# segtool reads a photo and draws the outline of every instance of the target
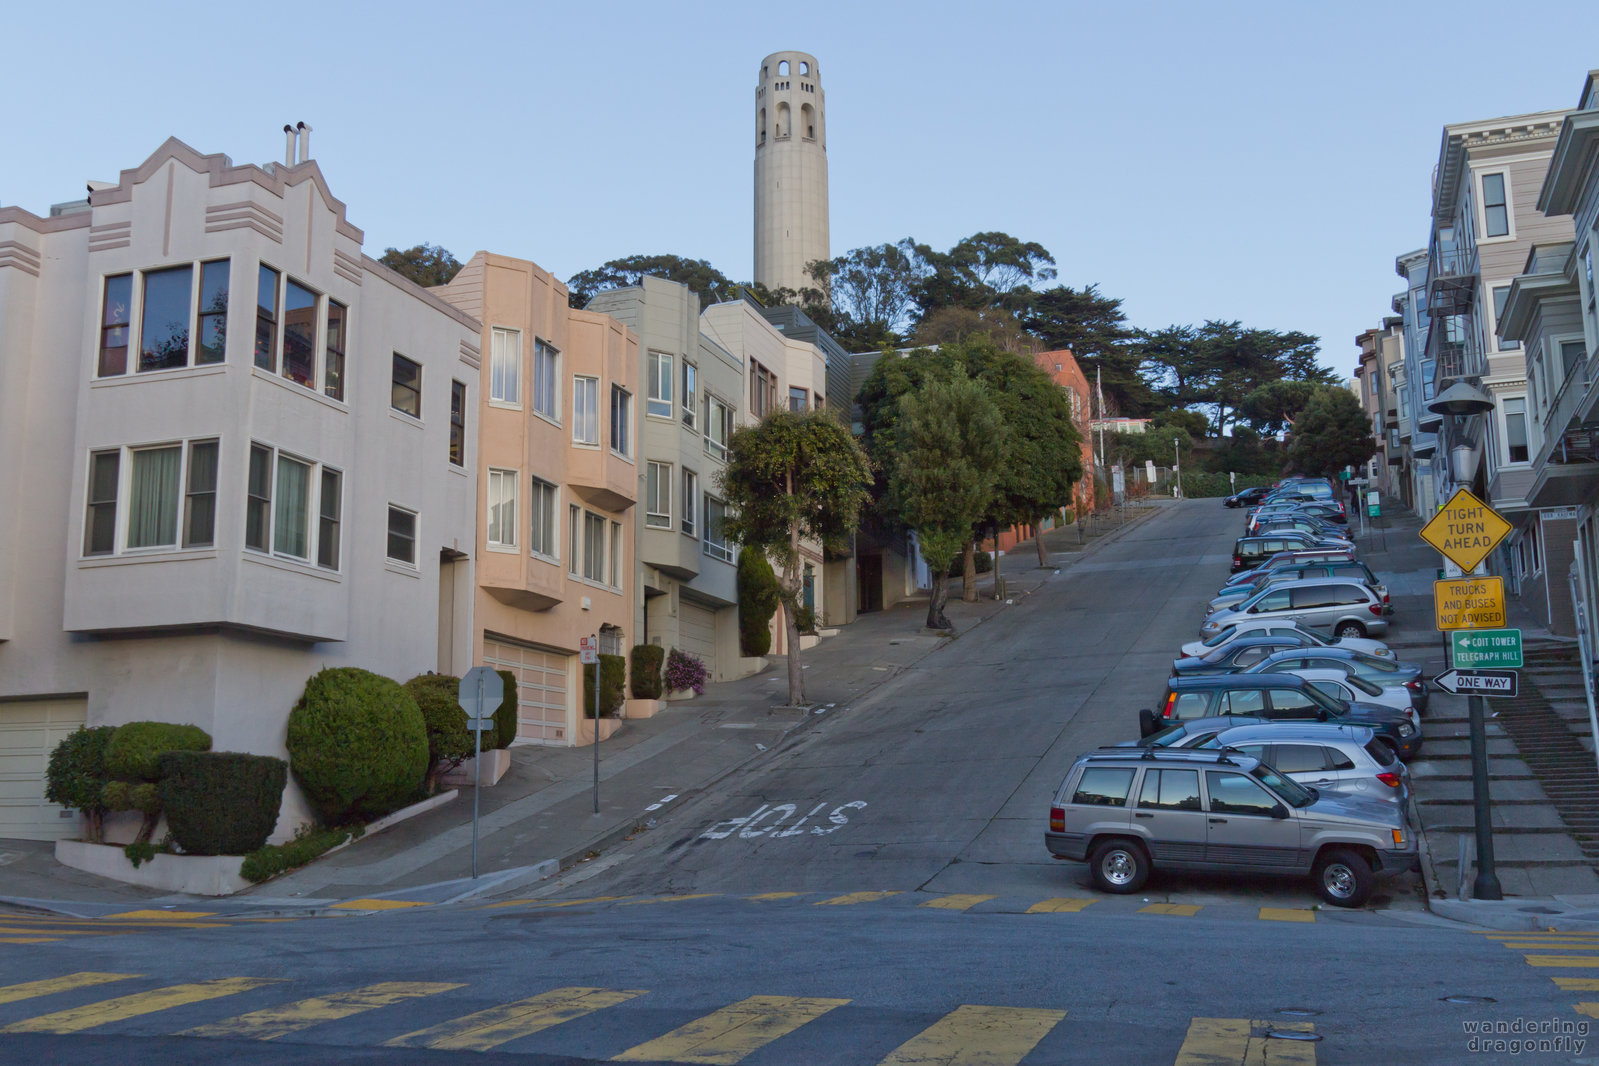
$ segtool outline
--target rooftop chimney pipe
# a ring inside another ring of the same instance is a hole
[[[284,162],[285,166],[292,166],[294,163],[295,135],[294,127],[290,125],[286,124],[283,128],[286,135],[286,144]]]
[[[299,142],[299,164],[310,160],[309,144],[310,135],[312,127],[302,121],[297,123]]]

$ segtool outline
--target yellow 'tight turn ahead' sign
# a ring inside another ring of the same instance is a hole
[[[1437,514],[1420,531],[1420,536],[1466,573],[1474,570],[1494,549],[1513,528],[1509,523],[1464,487],[1457,491]]]
[[[1441,631],[1502,628],[1506,623],[1506,607],[1502,577],[1473,577],[1435,581],[1435,627]]]

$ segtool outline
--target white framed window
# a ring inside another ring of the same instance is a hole
[[[463,467],[466,447],[466,426],[467,386],[460,381],[452,380],[451,387],[451,401],[450,432],[448,448],[448,459],[451,464],[458,467]]]
[[[1498,331],[1510,293],[1511,285],[1492,286],[1491,292],[1493,304],[1493,324],[1494,340],[1498,350],[1505,351],[1520,350],[1522,346],[1519,340],[1505,339],[1499,336]]]
[[[1509,197],[1508,173],[1500,172],[1481,174],[1480,179],[1483,233],[1485,238],[1493,238],[1513,236],[1514,229]]]
[[[560,416],[558,404],[559,362],[559,352],[544,340],[536,338],[533,369],[533,409],[536,414],[559,424]]]
[[[706,403],[707,410],[704,449],[707,454],[721,461],[726,461],[728,453],[728,446],[733,426],[733,408],[715,394],[707,394]]]
[[[696,428],[697,412],[697,367],[685,359],[682,365],[682,385],[680,401],[682,424],[691,429]]]
[[[598,378],[585,376],[573,376],[572,437],[574,443],[592,446],[599,446],[598,414]]]
[[[340,471],[255,441],[251,443],[247,480],[245,545],[247,549],[308,563],[314,559],[318,566],[332,570],[339,569],[342,477]]]
[[[1558,346],[1561,363],[1561,377],[1562,381],[1569,379],[1581,368],[1586,361],[1587,357],[1585,342],[1581,337],[1574,339],[1562,339],[1555,342]]]
[[[733,562],[733,551],[726,539],[723,527],[726,511],[724,502],[708,493],[704,497],[704,555],[727,562]]]
[[[672,523],[670,506],[672,465],[651,461],[646,463],[646,483],[645,494],[646,526],[670,529]]]
[[[685,468],[682,472],[681,516],[681,532],[690,536],[697,536],[696,509],[699,499],[697,474]]]
[[[388,519],[386,556],[390,561],[413,567],[417,566],[417,513],[391,504],[388,508]]]
[[[673,389],[672,358],[670,354],[652,351],[648,353],[647,367],[648,392],[646,410],[647,415],[655,417],[672,418],[673,414],[672,393]]]
[[[575,577],[580,573],[581,522],[582,510],[578,505],[569,505],[569,519],[568,538],[569,574]]]
[[[421,420],[422,368],[420,364],[394,351],[392,356],[391,409]]]
[[[522,335],[520,331],[501,327],[494,327],[491,332],[490,377],[490,402],[520,408],[521,404],[520,375],[522,360]]]
[[[256,324],[253,361],[256,367],[343,403],[345,386],[345,359],[348,345],[349,307],[264,263],[258,264]],[[202,279],[202,304],[209,309],[219,305],[216,297],[206,294],[207,283]]]
[[[85,557],[134,552],[202,548],[214,545],[218,460],[218,441],[214,439],[95,450],[89,454],[83,551]]]
[[[808,389],[792,386],[789,389],[789,410],[795,412],[803,412],[808,408],[809,395]]]
[[[558,561],[559,557],[556,535],[557,507],[557,486],[534,476],[531,480],[530,501],[531,530],[530,535],[530,550],[532,554],[553,562]]]
[[[1504,416],[1506,452],[1508,463],[1526,463],[1529,459],[1529,443],[1526,410],[1526,401],[1524,397],[1512,397],[1501,400],[1501,409]]]
[[[592,512],[584,511],[583,543],[584,547],[583,575],[586,580],[604,585],[607,576],[606,555],[607,520],[602,516]]]
[[[133,369],[140,373],[222,363],[225,357],[230,271],[230,260],[225,258],[111,275],[104,278],[96,371],[98,377],[119,376],[128,373],[130,340],[138,339]]]
[[[632,396],[630,392],[618,385],[613,384],[611,390],[610,413],[610,446],[612,451],[625,458],[631,458],[631,433],[632,423],[631,404]]]
[[[517,546],[517,496],[520,477],[519,471],[499,468],[489,468],[487,484],[487,522],[486,543],[491,548],[514,550]]]

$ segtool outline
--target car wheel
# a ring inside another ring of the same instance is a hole
[[[1335,906],[1354,908],[1364,905],[1373,890],[1374,879],[1369,863],[1355,851],[1335,847],[1322,854],[1314,869],[1317,891],[1324,901]]]
[[[1354,621],[1347,621],[1339,624],[1335,629],[1335,637],[1349,637],[1364,638],[1367,631],[1361,623]]]
[[[1102,843],[1094,849],[1090,859],[1092,877],[1097,887],[1110,893],[1129,894],[1138,891],[1145,883],[1149,870],[1149,863],[1141,846],[1125,839],[1113,839]]]

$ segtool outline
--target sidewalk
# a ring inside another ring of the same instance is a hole
[[[1522,629],[1528,667],[1521,672],[1522,699],[1489,701],[1487,728],[1496,871],[1505,899],[1497,902],[1468,899],[1474,874],[1475,817],[1470,767],[1469,719],[1466,698],[1435,691],[1423,723],[1426,739],[1422,754],[1410,764],[1415,793],[1411,822],[1421,830],[1424,872],[1431,910],[1442,916],[1503,929],[1530,929],[1553,924],[1561,928],[1599,928],[1599,875],[1545,786],[1549,781],[1524,758],[1506,724],[1524,735],[1523,723],[1550,710],[1539,694],[1540,683],[1554,687],[1566,671],[1580,690],[1578,670],[1561,671],[1559,663],[1573,645],[1548,633],[1512,597],[1509,624]],[[1442,557],[1418,537],[1421,521],[1410,513],[1386,514],[1356,540],[1363,559],[1388,585],[1395,609],[1387,642],[1401,660],[1417,663],[1429,679],[1448,668],[1443,637],[1433,626],[1433,588]],[[1596,781],[1590,757],[1586,779],[1590,786]],[[1586,732],[1585,706],[1580,719]]]
[[[450,802],[368,836],[305,867],[231,897],[215,899],[165,894],[96,877],[56,864],[48,842],[0,841],[0,901],[94,916],[145,906],[192,906],[217,914],[323,911],[352,913],[414,903],[442,903],[509,892],[547,878],[651,826],[674,807],[776,747],[786,735],[849,708],[921,659],[1019,601],[1131,527],[1161,512],[1158,502],[1138,511],[1045,532],[1052,565],[1041,569],[1031,540],[999,559],[1006,599],[993,600],[993,574],[978,575],[978,602],[962,603],[960,580],[953,582],[946,613],[956,628],[955,638],[925,635],[926,598],[860,617],[802,654],[810,713],[778,708],[787,700],[787,659],[774,655],[764,672],[738,681],[708,685],[700,698],[669,702],[655,718],[629,721],[618,734],[600,745],[599,813],[594,813],[594,748],[513,747],[511,768],[498,784],[479,793],[478,879],[472,880],[472,792],[465,788]]]

